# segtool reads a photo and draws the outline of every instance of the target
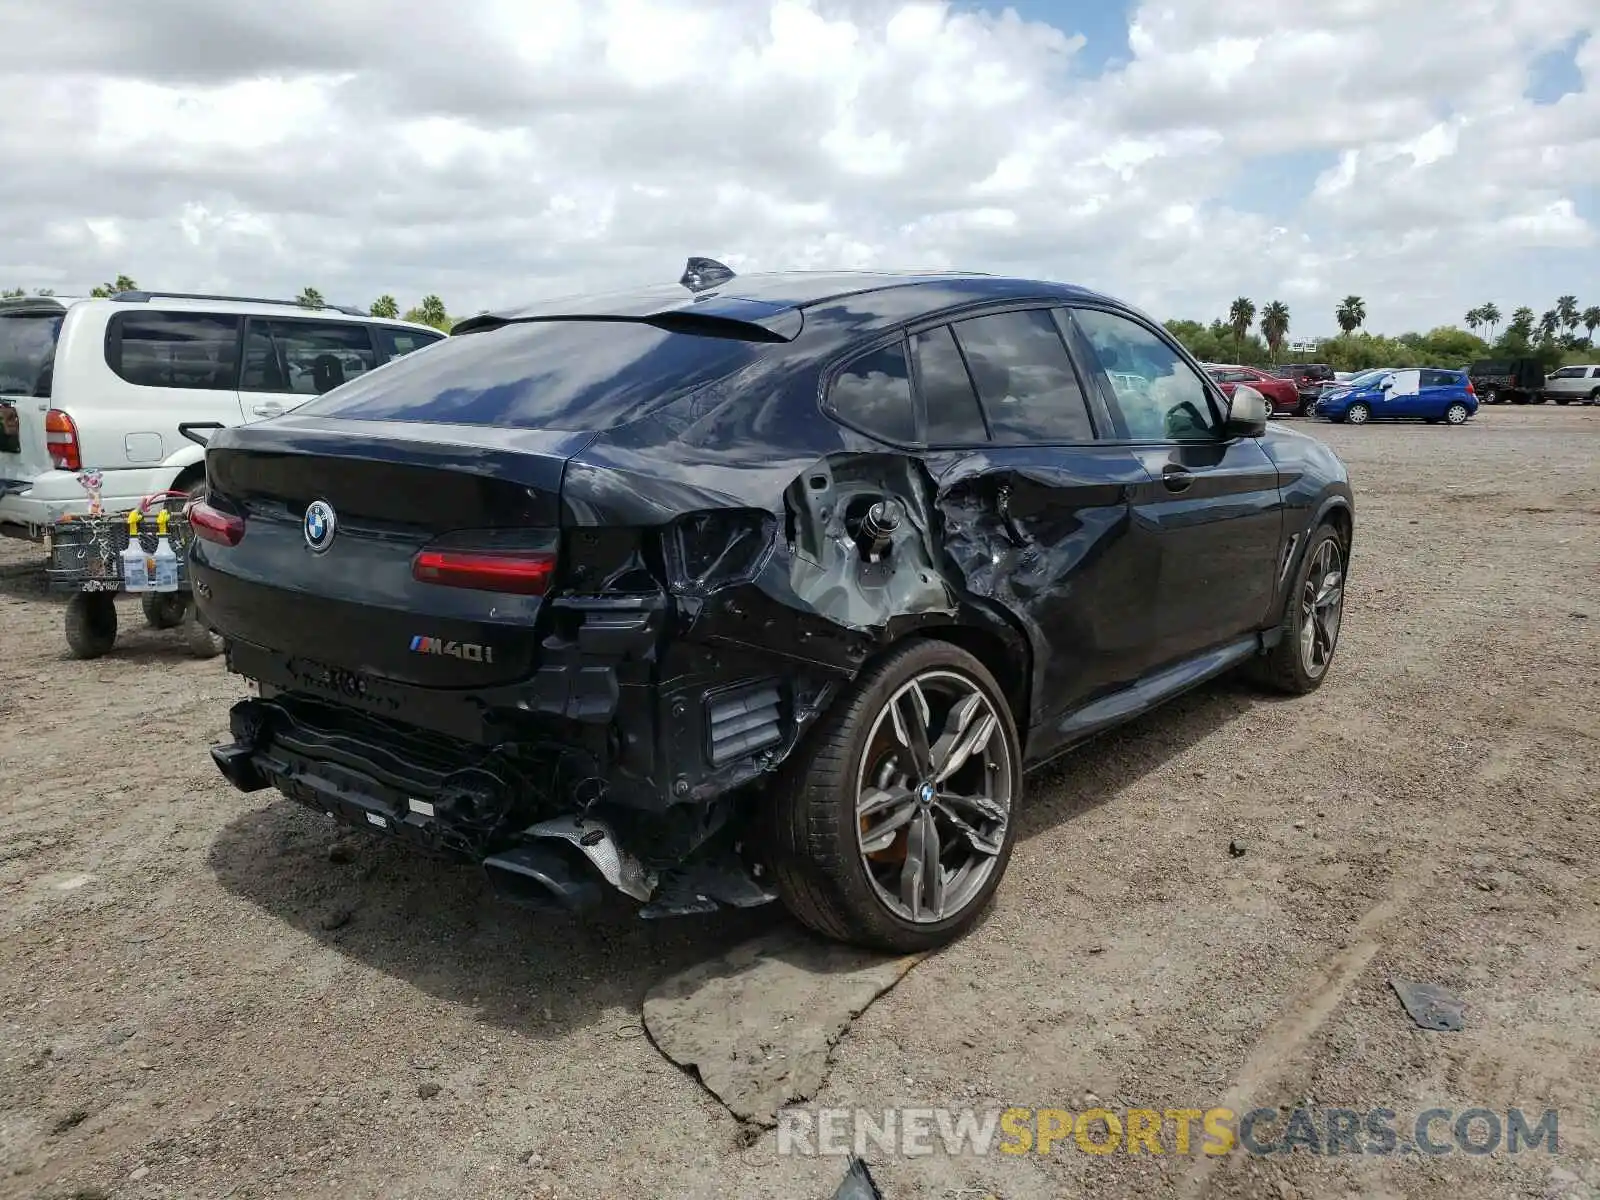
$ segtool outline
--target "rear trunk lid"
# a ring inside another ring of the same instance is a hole
[[[66,309],[62,303],[48,296],[0,301],[0,492],[28,487],[35,477],[53,468],[45,434],[45,412],[50,406],[55,350]]]
[[[296,658],[305,669],[337,668],[376,678],[439,688],[483,688],[525,677],[537,667],[536,623],[544,598],[520,585],[451,586],[418,578],[453,562],[552,563],[558,551],[560,487],[566,461],[592,439],[593,434],[337,420],[303,421],[292,416],[218,433],[208,450],[209,504],[244,523],[236,545],[196,540],[193,560],[206,617],[223,635]]]

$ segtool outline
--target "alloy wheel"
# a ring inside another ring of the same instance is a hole
[[[1336,647],[1342,619],[1343,585],[1342,557],[1337,541],[1329,536],[1317,547],[1302,590],[1300,639],[1302,666],[1309,677],[1319,678],[1326,672]]]
[[[986,692],[967,676],[947,668],[921,672],[897,689],[876,716],[867,737],[856,787],[857,845],[866,874],[879,901],[899,919],[923,925],[947,920],[967,909],[984,890],[1005,844],[1014,793],[1013,758],[1006,741],[1005,725]]]

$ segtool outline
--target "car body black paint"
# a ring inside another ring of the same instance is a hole
[[[430,796],[447,848],[481,858],[511,846],[536,818],[578,810],[608,819],[631,854],[665,871],[685,862],[761,797],[746,788],[780,766],[869,661],[912,635],[947,637],[981,653],[1008,691],[1033,764],[1260,651],[1277,631],[1292,560],[1316,522],[1352,511],[1346,471],[1321,442],[1273,424],[1263,437],[1151,443],[1126,438],[1105,373],[1073,323],[1073,308],[1108,310],[1159,331],[1150,319],[1104,296],[1063,285],[982,275],[803,274],[742,277],[696,296],[672,286],[477,317],[429,355],[400,360],[279,419],[217,432],[207,450],[213,502],[246,517],[248,533],[236,547],[197,542],[192,565],[204,614],[227,639],[230,667],[263,685],[233,713],[235,746],[218,755],[233,779],[265,783],[347,818],[420,828],[407,800]],[[827,414],[828,383],[856,355],[966,317],[1020,308],[1052,312],[1101,438],[1067,445],[898,446],[878,441]],[[555,431],[518,416],[540,370],[511,349],[541,344],[509,322],[570,322],[549,335],[571,351],[580,319],[600,347],[610,333],[644,351],[618,358],[638,379],[565,381],[568,393],[604,396],[592,427]],[[511,546],[558,554],[556,585],[542,598],[431,586],[411,578],[411,555],[438,543]],[[325,555],[307,553],[298,522],[313,498],[337,510],[340,533]],[[883,500],[895,519],[876,562],[857,544],[862,513]],[[658,357],[685,362],[699,342],[718,366],[683,388],[660,376]],[[493,663],[409,651],[416,634],[493,648]],[[714,337],[678,332],[685,312],[722,323]],[[1227,401],[1207,382],[1206,400],[1219,424]],[[1172,469],[1190,476],[1183,492],[1168,487]]]

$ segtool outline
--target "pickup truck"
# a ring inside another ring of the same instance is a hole
[[[1506,360],[1480,360],[1472,363],[1468,370],[1469,377],[1481,403],[1492,404],[1507,402],[1516,404],[1545,403],[1545,377],[1541,363],[1537,358],[1525,357]]]

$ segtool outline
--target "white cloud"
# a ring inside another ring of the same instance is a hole
[[[16,49],[0,82],[0,105],[29,119],[0,122],[0,284],[80,288],[124,271],[150,286],[291,293],[310,283],[343,303],[437,291],[458,311],[677,275],[686,254],[713,253],[740,267],[959,266],[1069,279],[1119,294],[1152,311],[1209,318],[1237,294],[1292,301],[1297,332],[1327,331],[1337,296],[1364,294],[1374,328],[1437,324],[1482,300],[1549,306],[1518,286],[1577,292],[1600,273],[1590,206],[1600,189],[1600,36],[1579,52],[1586,90],[1542,107],[1523,99],[1532,60],[1599,20],[1591,0],[1297,0],[1153,0],[1130,11],[1129,58],[1100,74],[1084,66],[1085,38],[1017,17],[910,0],[484,0],[445,20],[423,0],[157,0],[125,7],[80,0],[9,0],[0,7],[0,43]],[[1317,177],[1241,187],[1255,160],[1311,153],[1333,163]],[[1523,256],[1559,247],[1569,272],[1558,282],[1547,259]]]

